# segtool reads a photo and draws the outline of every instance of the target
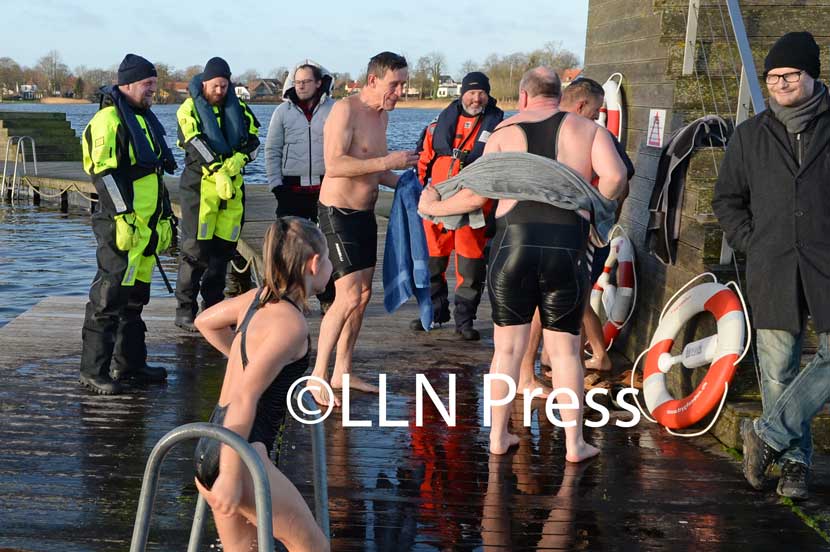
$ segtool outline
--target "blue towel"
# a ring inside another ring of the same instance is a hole
[[[417,211],[422,187],[415,171],[410,169],[402,174],[397,183],[387,229],[383,265],[384,305],[387,312],[393,313],[414,294],[419,305],[421,325],[428,330],[431,326],[433,318],[433,311],[430,293],[430,278],[428,264],[429,255],[422,220]]]

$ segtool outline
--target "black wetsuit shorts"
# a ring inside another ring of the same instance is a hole
[[[492,308],[492,319],[497,326],[521,325],[531,323],[536,308],[540,310],[542,327],[548,330],[579,334],[589,286],[590,267],[585,254],[588,241],[589,223],[575,212],[562,209],[547,204],[523,200],[505,215],[496,219],[496,234],[491,243],[487,285]]]
[[[326,238],[333,267],[333,276],[335,280],[357,271],[375,267],[377,259],[377,225],[374,212],[326,206],[322,204],[318,204],[319,225]]]

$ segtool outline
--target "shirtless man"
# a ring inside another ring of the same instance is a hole
[[[398,180],[392,169],[405,169],[417,165],[418,155],[415,151],[388,152],[386,136],[388,112],[394,109],[407,79],[407,63],[405,57],[389,52],[383,52],[370,59],[367,70],[367,83],[358,94],[338,101],[333,107],[324,128],[324,155],[326,174],[322,183],[318,210],[320,227],[326,236],[334,271],[336,298],[322,319],[313,376],[326,379],[331,355],[336,345],[335,365],[330,382],[332,388],[342,388],[344,374],[349,374],[349,388],[378,393],[377,387],[351,374],[353,351],[370,298],[377,251],[377,228],[374,212],[379,183],[394,188]],[[327,405],[331,399],[337,407],[341,402],[323,389],[312,393],[319,404]]]
[[[555,389],[567,388],[573,392],[578,402],[575,408],[559,410],[562,420],[573,425],[565,428],[567,461],[580,462],[598,454],[599,450],[584,441],[582,430],[582,414],[584,386],[579,336],[588,283],[588,268],[585,256],[588,234],[587,213],[568,211],[547,204],[530,201],[500,200],[496,215],[496,232],[491,249],[488,289],[493,310],[495,349],[490,374],[504,374],[516,381],[522,357],[527,347],[533,315],[537,307],[541,312],[544,345],[553,364],[552,384]],[[588,183],[597,175],[599,193],[614,200],[622,192],[626,179],[626,170],[608,133],[586,118],[566,114],[558,116],[561,84],[554,70],[540,67],[529,71],[521,79],[519,94],[519,113],[502,122],[488,141],[484,152],[527,152],[552,158],[577,171]],[[441,216],[465,213],[481,208],[487,199],[465,189],[442,202],[434,189],[425,188],[418,209],[426,215]],[[508,432],[511,404],[492,408],[490,453],[503,454],[519,443],[519,437]],[[491,397],[498,398],[507,396],[507,385],[495,379],[491,384]],[[561,392],[556,398],[560,405],[572,405],[569,395]]]

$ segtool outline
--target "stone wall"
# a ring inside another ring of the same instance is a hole
[[[637,169],[620,222],[631,236],[636,249],[639,286],[637,310],[615,346],[631,361],[647,347],[665,302],[692,277],[708,270],[717,273],[722,282],[737,279],[734,266],[718,266],[722,234],[712,213],[711,198],[723,152],[719,149],[701,149],[691,159],[687,177],[676,266],[665,266],[647,252],[645,241],[649,199],[653,190],[660,150],[646,145],[649,109],[667,109],[664,145],[672,132],[705,113],[714,114],[733,120],[736,109],[740,59],[734,40],[725,0],[702,0],[699,18],[695,74],[683,77],[682,69],[688,0],[591,0],[589,8],[585,61],[585,75],[602,83],[615,71],[624,74],[623,92],[627,118],[624,130],[624,143]],[[763,71],[763,60],[771,44],[784,32],[806,30],[813,33],[821,47],[823,78],[830,72],[830,0],[804,0],[798,1],[753,0],[739,2],[758,71]],[[730,399],[750,399],[759,396],[751,354],[740,367],[730,394]],[[670,376],[670,387],[676,397],[690,392],[706,371],[701,369],[692,373],[675,369]],[[679,340],[685,342],[714,332],[711,316],[702,315]]]
[[[41,112],[0,111],[0,144],[4,149],[9,138],[15,136],[28,136],[33,138],[35,142],[38,161],[81,161],[81,145],[64,113]],[[26,141],[26,152],[27,160],[31,162],[30,144]]]

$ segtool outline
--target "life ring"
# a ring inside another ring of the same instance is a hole
[[[634,249],[629,239],[619,235],[611,241],[609,254],[604,264],[603,271],[592,288],[590,304],[594,312],[600,315],[600,309],[604,308],[607,319],[603,327],[604,341],[608,348],[618,335],[625,324],[634,306],[633,301],[635,293],[634,258]],[[616,264],[616,285],[611,284],[611,274]]]
[[[680,297],[660,321],[647,353],[643,381],[643,391],[647,407],[657,421],[669,429],[686,428],[700,421],[719,403],[735,372],[737,361],[744,351],[746,335],[745,318],[741,301],[735,292],[721,283],[705,283],[692,288]],[[686,322],[702,311],[710,312],[717,320],[717,335],[687,344],[680,355],[672,356],[670,352],[677,334]],[[674,399],[666,387],[666,374],[672,366],[679,363],[688,368],[695,368],[710,364],[707,374],[691,394],[681,399]]]
[[[621,88],[623,77],[622,73],[613,73],[603,85],[604,95],[604,102],[601,108],[598,123],[609,130],[619,141],[622,141],[622,131],[624,123],[624,114],[622,108]],[[615,77],[619,78],[615,81]]]

